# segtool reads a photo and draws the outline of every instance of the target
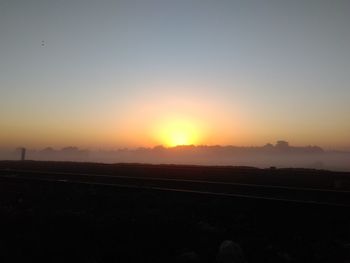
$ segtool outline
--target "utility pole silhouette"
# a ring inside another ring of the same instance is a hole
[[[25,161],[26,150],[27,149],[23,147],[20,149],[21,153],[21,161]]]

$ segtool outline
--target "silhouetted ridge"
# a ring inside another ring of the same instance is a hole
[[[26,159],[35,160],[68,161],[91,162],[118,163],[139,163],[162,164],[176,164],[234,166],[249,166],[262,168],[271,167],[292,167],[337,170],[350,170],[349,156],[350,152],[336,152],[326,151],[318,146],[291,146],[287,141],[279,140],[274,144],[268,143],[262,146],[253,146],[247,147],[228,145],[229,146],[211,145],[181,145],[173,147],[167,147],[160,145],[150,148],[140,147],[135,149],[95,150],[80,149],[74,146],[70,146],[59,149],[55,149],[51,147],[47,147],[41,150],[27,150]],[[2,154],[0,159],[17,160],[21,157],[18,151],[11,154]]]

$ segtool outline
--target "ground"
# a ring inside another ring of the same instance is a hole
[[[197,254],[201,262],[215,262],[220,244],[225,240],[232,240],[242,248],[246,262],[345,262],[349,261],[350,233],[350,214],[346,208],[275,202],[198,195],[189,193],[179,193],[141,189],[129,189],[107,186],[85,185],[61,182],[40,182],[11,178],[1,178],[0,183],[0,209],[1,233],[0,240],[1,258],[3,262],[33,261],[58,262],[66,261],[85,262],[177,262],[183,253],[192,252]]]

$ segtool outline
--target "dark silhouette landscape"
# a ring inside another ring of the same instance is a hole
[[[285,141],[279,141],[274,145],[269,143],[263,146],[251,147],[225,146],[199,146],[189,145],[170,147],[157,146],[152,148],[122,149],[116,150],[94,150],[80,149],[77,147],[67,147],[60,149],[53,149],[51,146],[41,150],[33,150],[27,149],[27,153],[26,158],[30,160],[65,161],[95,162],[110,163],[140,163],[163,164],[216,165],[249,166],[262,168],[273,167],[291,168],[308,168],[332,170],[345,171],[350,171],[350,152],[342,151],[326,151],[317,146],[311,146],[299,147],[291,146]],[[2,151],[1,159],[14,160],[18,160],[21,155],[21,149],[14,151]]]
[[[287,263],[292,262],[347,262],[350,258],[349,248],[350,236],[350,173],[305,169],[290,169],[213,166],[122,164],[22,161],[0,161],[0,208],[1,236],[0,240],[3,250],[0,256],[6,262],[13,261],[58,262],[66,261],[105,262],[172,262],[176,263],[195,262],[226,262],[230,263],[255,262]]]

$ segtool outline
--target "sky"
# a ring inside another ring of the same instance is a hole
[[[106,0],[0,0],[0,147],[7,148],[22,146],[34,148],[74,146],[92,148],[151,147],[162,144],[168,146],[179,144],[252,146],[284,139],[295,145],[318,145],[327,149],[350,149],[350,1],[334,0],[254,0],[180,0],[174,1],[139,0],[112,1]]]

